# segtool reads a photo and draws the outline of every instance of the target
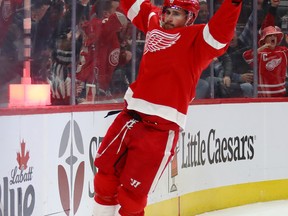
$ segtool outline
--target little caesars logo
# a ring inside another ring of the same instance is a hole
[[[32,180],[33,171],[33,167],[28,167],[28,162],[30,158],[29,151],[26,150],[26,144],[23,140],[20,145],[21,151],[17,153],[16,159],[19,165],[11,170],[10,181],[8,177],[3,177],[3,184],[0,184],[0,216],[15,216],[13,215],[22,216],[31,216],[33,212],[35,204],[35,191],[33,185],[29,184],[28,186],[23,187],[22,183],[26,183]]]
[[[255,153],[254,149],[256,137],[255,135],[253,136],[249,135],[225,137],[218,137],[215,129],[210,129],[208,135],[203,137],[200,131],[196,134],[192,134],[188,132],[182,132],[180,135],[175,155],[171,163],[171,179],[170,192],[177,191],[177,186],[175,178],[178,174],[178,163],[181,162],[181,169],[191,168],[201,166],[208,164],[210,165],[214,164],[225,163],[236,161],[251,160],[254,158]]]
[[[182,150],[182,155],[179,156],[182,161],[181,167],[184,168],[190,167],[203,166],[207,163],[212,164],[225,163],[234,161],[247,160],[252,160],[254,157],[254,147],[256,136],[246,135],[242,136],[228,137],[217,137],[216,129],[211,129],[208,134],[206,138],[201,137],[200,131],[195,135],[190,134],[182,133],[179,141],[179,146]]]

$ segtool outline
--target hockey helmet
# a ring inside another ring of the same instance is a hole
[[[283,34],[281,30],[278,26],[267,26],[269,27],[265,27],[262,31],[261,29],[259,43],[260,47],[261,46],[264,44],[265,40],[266,37],[270,35],[275,35],[277,38],[277,42],[278,46],[280,44],[282,40],[284,35]]]
[[[166,8],[182,9],[186,11],[188,14],[188,18],[186,24],[188,26],[192,24],[198,15],[200,8],[199,0],[164,0],[163,6],[162,13],[164,13]]]

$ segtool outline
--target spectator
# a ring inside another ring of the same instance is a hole
[[[202,72],[196,88],[196,95],[195,99],[200,99],[213,97],[214,98],[224,97],[228,97],[227,92],[228,94],[227,87],[230,87],[231,81],[230,75],[231,73],[232,68],[232,64],[230,56],[226,53],[225,53],[217,58],[214,58],[213,62],[204,70]],[[212,85],[214,89],[214,95],[209,95],[212,93],[211,91]],[[212,71],[213,74],[211,74],[211,69]]]
[[[241,34],[237,34],[236,30],[234,37],[231,42],[227,52],[231,58],[233,68],[231,72],[231,83],[232,83],[231,87],[227,88],[227,93],[229,93],[230,97],[253,97],[253,84],[254,78],[253,72],[249,65],[242,57],[244,52],[245,51],[251,48],[252,42],[252,38],[248,38],[247,36],[252,37],[252,20],[253,16],[251,14],[245,27]],[[276,22],[276,16],[277,8],[280,2],[279,0],[271,0],[271,5],[266,5],[267,1],[258,0],[258,6],[257,10],[260,11],[259,21],[263,19],[262,23],[257,24],[260,26],[261,24],[261,30],[267,26],[272,25]],[[267,13],[263,13],[262,7],[269,11]],[[262,18],[264,14],[266,14],[264,18]]]
[[[215,58],[212,65],[211,64],[208,71],[204,71],[201,76],[203,80],[203,75],[204,77],[206,72],[206,79],[210,85],[210,90],[212,86],[214,86],[214,97],[217,98],[223,98],[230,97],[230,92],[229,94],[228,88],[230,88],[231,84],[231,78],[230,78],[232,70],[232,62],[230,57],[226,51],[225,53],[217,58]],[[210,76],[210,74],[211,66],[213,67],[213,76]],[[213,85],[212,84],[214,81]]]
[[[40,3],[34,4],[32,8],[32,31],[31,35],[32,45],[32,51],[31,56],[33,60],[31,63],[31,77],[34,83],[39,82],[47,81],[47,77],[49,74],[49,70],[51,62],[51,57],[53,48],[56,38],[55,34],[59,21],[62,17],[64,12],[64,4],[62,0],[54,0],[52,1],[44,1]],[[47,70],[47,66],[48,68],[48,73]]]
[[[235,31],[234,37],[230,43],[229,47],[227,51],[227,52],[231,59],[232,63],[231,80],[232,84],[230,90],[230,97],[253,97],[253,72],[250,67],[243,58],[242,56],[244,52],[244,51],[248,50],[248,47],[245,47],[239,39],[237,33],[237,31]]]
[[[129,83],[131,83],[131,71],[132,65],[131,67],[132,54],[131,50],[132,38],[132,30],[133,26],[131,22],[128,22],[127,27],[122,29],[118,34],[118,36],[120,43],[120,49],[119,62],[114,72],[113,71],[113,76],[110,85],[111,92],[114,98],[115,97],[120,97],[122,98],[128,87]]]
[[[94,102],[96,95],[111,96],[110,85],[114,71],[119,62],[120,48],[120,44],[118,36],[118,32],[125,28],[128,22],[127,18],[121,13],[116,11],[119,5],[119,1],[111,0],[100,0],[96,1],[95,10],[95,14],[91,16],[91,19],[83,24],[82,27],[84,31],[84,41],[80,56],[80,62],[77,71],[77,79],[78,79],[86,83],[86,100]]]
[[[202,72],[201,77],[197,85],[196,92],[196,98],[221,97],[219,98],[228,97],[232,97],[233,93],[240,89],[234,89],[239,85],[232,83],[231,85],[232,61],[228,53],[224,53],[223,55],[219,57],[214,59],[213,63]],[[209,19],[209,12],[208,5],[206,0],[202,0],[200,3],[200,8],[199,15],[194,23],[207,23]],[[215,12],[220,7],[223,1],[222,0],[216,1],[214,3]],[[213,86],[214,90],[214,95],[212,95],[211,87]]]
[[[288,48],[283,46],[279,46],[283,38],[283,34],[280,28],[276,26],[268,26],[261,31],[261,36],[259,41],[258,56],[258,97],[280,97],[286,95],[285,80],[286,82],[286,73],[288,62],[287,63],[288,55]],[[253,65],[253,50],[246,50],[243,55],[244,59],[250,64]]]
[[[209,76],[210,70],[206,71],[203,72],[202,77],[206,75],[206,79],[209,83],[214,82],[214,97],[217,98],[246,97],[253,97],[253,88],[252,84],[253,80],[253,74],[251,71],[250,67],[242,57],[243,52],[249,48],[243,46],[240,40],[238,40],[236,30],[234,36],[231,41],[227,52],[218,58],[214,60],[213,67],[213,77]]]
[[[271,0],[269,5],[267,0],[257,0],[257,16],[258,14],[257,21],[257,25],[258,23],[257,29],[259,30],[264,28],[265,27],[272,25],[274,26],[276,22],[276,16],[277,8],[280,4],[280,0]],[[253,42],[253,13],[251,13],[245,26],[243,30],[239,36],[239,40],[241,40],[241,43],[248,47],[252,48]]]
[[[70,1],[66,0],[64,7],[64,14],[59,21],[57,27],[54,32],[53,36],[52,51],[51,57],[52,61],[48,77],[48,81],[51,87],[51,103],[54,105],[66,105],[70,104],[71,86],[71,70],[72,48],[72,35],[71,26],[72,6]],[[80,30],[79,25],[83,20],[87,19],[88,8],[87,4],[87,0],[82,0],[81,2],[77,0],[76,33],[76,55],[79,55],[80,48],[82,44],[82,39]]]

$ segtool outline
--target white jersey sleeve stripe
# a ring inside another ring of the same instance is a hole
[[[275,91],[271,90],[271,91],[266,90],[260,91],[262,90],[258,90],[258,93],[261,94],[276,94],[286,92],[286,88],[282,88],[282,89]]]
[[[206,24],[203,31],[203,37],[206,42],[207,43],[214,48],[218,50],[219,50],[225,47],[227,45],[219,42],[215,39],[214,38],[211,34],[209,28],[208,24]]]
[[[259,83],[258,86],[261,87],[280,87],[285,86],[286,82],[282,82],[284,83],[274,84],[263,84]]]
[[[149,22],[152,16],[157,15],[155,14],[157,13],[153,12],[149,14],[148,20],[148,24],[149,26]]]
[[[132,23],[133,21],[133,20],[138,14],[139,13],[141,4],[145,1],[143,0],[139,0],[135,1],[135,2],[128,11],[127,13],[127,17],[131,20]]]

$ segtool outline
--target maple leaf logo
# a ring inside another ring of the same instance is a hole
[[[19,169],[21,170],[25,170],[27,167],[27,163],[30,157],[29,156],[29,151],[25,152],[26,144],[23,140],[20,145],[21,145],[21,153],[18,152],[17,155],[17,161],[19,165]]]

